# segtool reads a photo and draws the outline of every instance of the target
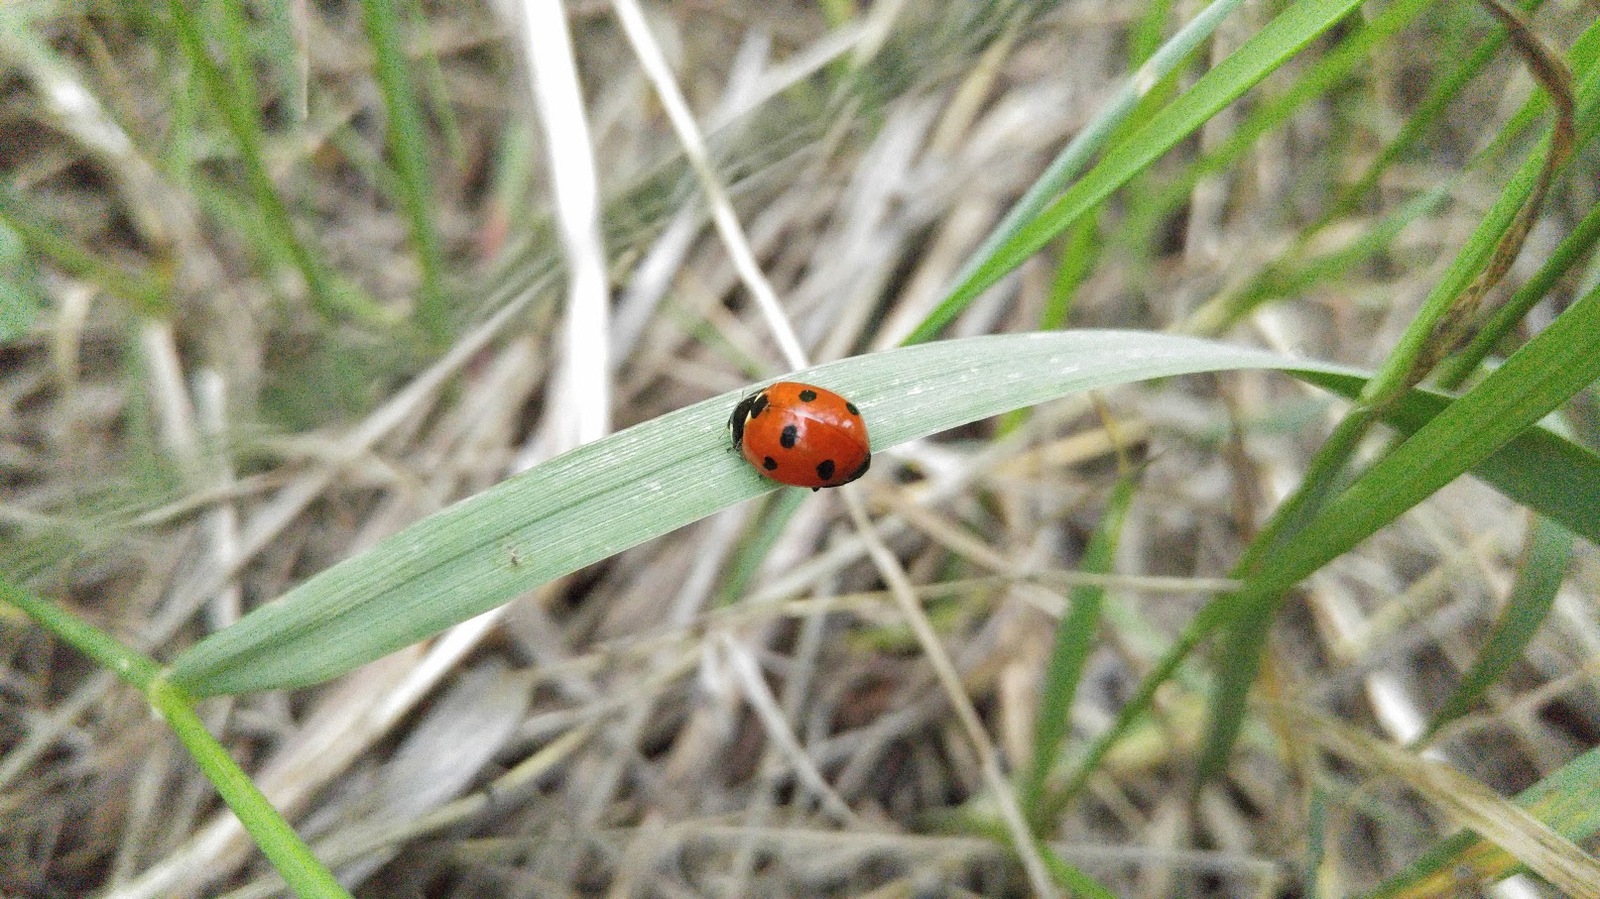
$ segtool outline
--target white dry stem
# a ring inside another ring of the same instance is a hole
[[[760,269],[729,198],[711,165],[704,140],[659,46],[652,35],[636,0],[613,0],[613,7],[643,69],[654,86],[688,160],[702,186],[715,224],[736,270],[766,319],[788,365],[794,369],[807,367],[807,357],[770,284]]]
[[[567,313],[562,358],[555,375],[550,425],[518,461],[522,468],[605,435],[610,430],[609,293],[600,227],[599,190],[590,134],[564,11],[560,0],[522,0],[521,23],[533,94],[544,141],[568,273]]]
[[[618,304],[618,313],[612,335],[613,367],[617,365],[634,347],[681,268],[700,230],[700,220],[695,199],[691,198],[676,213],[635,269]],[[712,131],[751,109],[752,96],[770,51],[771,39],[764,31],[755,30],[743,41],[731,65],[726,89],[711,119]]]
[[[227,451],[227,386],[222,374],[214,368],[201,368],[192,379],[201,436],[208,448],[210,488],[225,498],[236,484],[236,476]],[[210,551],[221,568],[231,567],[240,552],[238,509],[232,501],[223,499],[208,507],[203,519],[210,543]],[[242,613],[242,587],[235,581],[230,581],[217,592],[208,607],[209,626],[218,630],[237,621]]]

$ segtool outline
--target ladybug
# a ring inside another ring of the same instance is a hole
[[[802,383],[785,381],[773,384],[742,399],[734,408],[729,421],[733,444],[754,467],[770,479],[786,485],[819,489],[840,486],[860,478],[870,468],[870,445],[866,425],[856,405],[830,390]]]

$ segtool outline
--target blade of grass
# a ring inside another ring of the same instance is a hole
[[[318,682],[462,621],[560,575],[774,488],[729,449],[725,419],[746,388],[684,408],[562,455],[392,537],[364,556],[337,566],[184,653],[174,664],[177,682],[204,694]],[[795,374],[851,396],[869,422],[878,449],[1069,392],[1146,378],[1239,366],[1268,368],[1286,361],[1273,355],[1190,339],[1125,332],[1076,332],[972,338],[844,360]]]
[[[1071,710],[1085,664],[1097,640],[1105,589],[1099,586],[1087,585],[1071,590],[1068,615],[1057,624],[1054,648],[1041,687],[1041,701],[1035,724],[1032,760],[1021,785],[1019,801],[1034,827],[1043,827],[1046,820],[1043,799],[1046,779],[1057,766],[1071,719]],[[1077,568],[1090,573],[1110,573],[1127,511],[1138,485],[1137,472],[1122,476],[1109,498],[1106,508]]]
[[[1467,713],[1505,674],[1523,655],[1529,643],[1546,620],[1566,571],[1575,539],[1574,533],[1548,518],[1536,517],[1531,530],[1521,568],[1506,605],[1483,647],[1455,690],[1440,707],[1429,723],[1423,739],[1430,739],[1445,725]]]
[[[692,405],[572,451],[414,525],[362,555],[338,564],[181,654],[174,662],[174,681],[202,695],[302,685],[326,679],[476,615],[561,575],[774,488],[730,450],[726,433],[727,413],[747,388]],[[1279,368],[1297,373],[1360,380],[1346,369],[1178,336],[1130,332],[1076,331],[981,337],[926,345],[847,359],[795,374],[853,397],[868,422],[878,449],[1076,391],[1180,374],[1240,368]],[[1600,480],[1585,482],[1598,465],[1576,469],[1573,502],[1600,495]],[[1523,464],[1519,454],[1551,451],[1525,436],[1510,448],[1514,466]]]
[[[1404,899],[1458,895],[1464,881],[1492,882],[1526,870],[1508,852],[1471,831],[1464,831],[1439,843],[1405,870],[1368,894],[1369,899]],[[1516,796],[1515,803],[1568,839],[1577,842],[1591,840],[1600,829],[1600,747],[1587,752]]]
[[[1126,141],[1109,151],[1104,159],[1059,198],[992,248],[974,257],[981,260],[905,342],[914,344],[931,338],[977,296],[1036,252],[1152,163],[1359,5],[1359,0],[1303,0],[1288,8],[1226,59],[1205,74],[1194,87],[1163,109]]]
[[[1441,79],[1430,96],[1356,182],[1344,190],[1314,223],[1302,230],[1285,253],[1244,288],[1213,298],[1193,314],[1183,328],[1186,333],[1209,334],[1221,333],[1258,306],[1327,281],[1363,258],[1363,251],[1372,254],[1388,250],[1399,229],[1414,216],[1427,213],[1432,206],[1457,190],[1459,178],[1447,179],[1404,206],[1351,246],[1307,265],[1300,262],[1327,226],[1348,216],[1401,154],[1421,137],[1449,103],[1485,65],[1506,39],[1506,29],[1500,26],[1461,63]],[[1542,93],[1531,98],[1518,113],[1519,121],[1548,105]],[[1494,146],[1476,155],[1471,167],[1486,168],[1495,157]],[[1157,203],[1151,203],[1152,212],[1139,214],[1154,221],[1166,214]],[[1514,123],[1501,130],[1500,137],[1527,126]],[[1537,8],[1544,0],[1531,0],[1523,5],[1525,12]]]
[[[0,184],[0,225],[8,226],[21,240],[68,274],[94,283],[107,293],[128,303],[136,313],[150,317],[162,317],[171,312],[165,286],[160,279],[144,272],[130,271],[107,261],[59,233],[54,225],[46,221],[8,185]]]
[[[1239,595],[1220,599],[1238,602],[1220,653],[1205,746],[1199,759],[1197,786],[1223,771],[1244,718],[1249,691],[1259,671],[1265,639],[1282,595],[1270,595],[1274,575],[1261,576],[1262,567],[1283,567],[1295,550],[1313,546],[1300,531],[1346,483],[1346,465],[1374,422],[1407,391],[1421,381],[1477,318],[1483,298],[1505,273],[1519,251],[1555,173],[1567,162],[1574,140],[1571,75],[1509,12],[1487,0],[1497,17],[1513,26],[1512,35],[1528,66],[1551,97],[1558,114],[1549,136],[1526,160],[1440,280],[1351,411],[1342,419],[1313,459],[1299,488],[1278,508],[1235,566],[1233,576],[1253,578]],[[1560,395],[1547,392],[1536,375],[1519,370],[1520,380],[1500,380],[1498,387],[1514,399],[1501,411],[1511,416],[1494,424],[1520,421],[1519,415],[1538,409],[1537,416],[1510,432],[1486,427],[1477,433],[1506,441],[1596,378],[1600,371]],[[1516,354],[1525,358],[1569,353],[1567,329],[1551,328],[1535,340],[1542,350]],[[1455,410],[1478,412],[1478,404],[1499,398],[1476,390],[1418,433],[1443,424]],[[1284,591],[1326,561],[1356,545],[1352,542],[1278,585]],[[1367,471],[1356,487],[1399,457],[1414,463],[1404,446]],[[1567,322],[1588,320],[1593,305],[1579,301]],[[1600,96],[1586,81],[1583,106],[1593,105]],[[1585,366],[1571,363],[1562,376],[1581,375]],[[1413,503],[1446,481],[1439,481]],[[1357,543],[1373,531],[1355,537]],[[1553,364],[1574,362],[1558,358]]]
[[[321,863],[194,713],[192,698],[162,679],[159,666],[151,659],[127,647],[55,603],[43,599],[0,576],[0,601],[15,606],[60,640],[77,649],[128,684],[141,692],[154,710],[169,725],[272,864],[297,895],[304,897],[350,897]]]
[[[408,69],[398,12],[394,0],[362,0],[363,22],[374,54],[375,74],[385,101],[387,143],[404,211],[410,223],[411,240],[421,274],[420,294],[413,315],[424,336],[436,347],[448,342],[450,323],[448,300],[440,282],[443,269],[442,252],[433,219],[434,200],[427,153],[430,143]]]
[[[257,110],[261,108],[259,93],[256,89],[255,61],[249,46],[248,26],[243,3],[220,2],[202,4],[200,14],[208,17],[206,32],[217,35],[223,49],[232,100],[245,110]]]
[[[216,108],[239,149],[239,159],[256,200],[261,219],[257,236],[291,261],[306,281],[314,308],[331,320],[345,315],[367,323],[385,325],[394,322],[394,316],[323,265],[296,235],[291,217],[266,168],[263,155],[264,138],[261,133],[255,107],[247,105],[234,93],[228,78],[210,56],[194,13],[180,0],[168,0],[171,19],[178,41],[208,100]]]
[[[1577,302],[1475,389],[1459,399],[1359,477],[1297,533],[1274,544],[1255,571],[1237,573],[1249,578],[1239,593],[1220,597],[1215,602],[1232,606],[1230,633],[1221,656],[1207,743],[1200,760],[1199,781],[1205,781],[1222,770],[1243,719],[1248,693],[1259,667],[1264,636],[1281,597],[1300,580],[1352,548],[1529,427],[1600,377],[1600,355],[1593,352],[1594,335],[1600,334],[1600,291],[1599,287]]]

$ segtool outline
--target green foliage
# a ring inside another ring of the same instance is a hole
[[[36,283],[37,272],[18,234],[0,219],[0,345],[13,340],[26,333],[46,303]]]
[[[1128,31],[1129,75],[966,261],[949,292],[898,351],[850,358],[799,374],[850,394],[869,417],[877,450],[1075,392],[1158,378],[1243,368],[1278,369],[1355,403],[1233,571],[1243,586],[1208,603],[1157,661],[1110,728],[1086,747],[1072,745],[1069,723],[1083,672],[1113,595],[1098,587],[1075,587],[1049,663],[1029,761],[1016,780],[1040,855],[1060,883],[1090,896],[1106,892],[1049,848],[1050,828],[1125,735],[1156,713],[1155,692],[1170,679],[1210,680],[1213,691],[1200,779],[1227,769],[1283,598],[1299,584],[1469,472],[1527,509],[1533,522],[1517,582],[1470,668],[1433,716],[1429,736],[1470,712],[1513,669],[1548,616],[1577,541],[1600,542],[1600,456],[1540,424],[1600,380],[1600,290],[1590,289],[1523,344],[1532,311],[1594,265],[1600,206],[1579,211],[1579,224],[1506,300],[1480,292],[1461,342],[1440,339],[1470,292],[1521,246],[1513,238],[1551,178],[1558,187],[1588,175],[1600,118],[1600,23],[1560,54],[1574,76],[1576,160],[1552,166],[1552,140],[1530,137],[1553,109],[1542,91],[1484,135],[1457,176],[1391,187],[1468,88],[1509,59],[1507,30],[1470,5],[1312,0],[1283,4],[1235,49],[1206,57],[1217,28],[1242,4],[1217,0],[1162,41],[1173,3],[1154,0]],[[728,451],[724,421],[741,388],[656,418],[557,458],[429,518],[304,582],[234,625],[179,653],[167,673],[65,610],[1,578],[0,597],[136,689],[163,715],[292,886],[306,896],[344,894],[193,716],[194,697],[319,683],[637,544],[774,489]],[[171,3],[121,12],[140,37],[176,60],[163,146],[135,148],[157,173],[265,282],[287,268],[304,284],[317,320],[273,333],[259,396],[268,423],[298,431],[370,408],[416,363],[419,346],[393,313],[321,252],[291,174],[314,165],[296,148],[327,112],[303,100],[291,3]],[[1180,326],[1216,335],[1272,304],[1301,305],[1320,290],[1357,295],[1366,272],[1415,261],[1405,236],[1451,213],[1474,224],[1395,347],[1384,347],[1378,375],[1154,332],[1079,331],[927,343],[1039,250],[1055,246],[1057,269],[1039,320],[1046,329],[1066,326],[1081,287],[1119,263],[1145,273],[1159,264],[1156,236],[1208,180],[1248,176],[1252,155],[1320,107],[1336,121],[1333,150],[1316,159],[1295,197],[1323,208],[1256,271],[1237,266]],[[421,281],[411,318],[430,352],[448,345],[454,323],[434,180],[439,145],[468,158],[434,51],[408,56],[405,19],[425,23],[416,0],[361,0],[386,133],[381,147],[345,121],[325,136],[339,164],[402,212]],[[873,125],[902,93],[944,75],[998,37],[1017,38],[1048,5],[975,4],[966,20],[918,14],[860,67],[840,56],[828,78],[793,86],[780,109],[713,138],[718,162],[745,201],[785,178],[816,145]],[[49,288],[36,266],[88,283],[144,319],[178,319],[176,264],[158,239],[136,261],[75,229],[50,196],[0,184],[0,343],[17,340],[38,322]],[[524,241],[480,301],[489,309],[544,285],[554,268],[548,222],[523,213],[538,154],[515,121],[500,140],[492,193]],[[604,226],[612,247],[629,248],[692,195],[681,160],[671,155],[641,168],[608,205]],[[1462,50],[1427,74],[1403,123],[1373,122],[1366,70],[1424,30]],[[1591,751],[1517,798],[1524,807],[1573,841],[1594,835],[1598,757]],[[1516,870],[1515,858],[1469,833],[1442,842],[1377,895],[1423,895],[1464,871],[1488,879]],[[4,547],[13,581],[95,551],[129,516],[107,513]],[[736,602],[807,493],[789,490],[767,505],[732,555],[720,598]],[[27,76],[70,68],[23,7],[0,9],[0,51]],[[122,425],[136,452],[128,470],[167,500],[185,489],[161,457],[147,397],[136,394]],[[1078,567],[1110,573],[1126,510],[1141,486],[1136,472],[1118,481]],[[661,319],[749,371],[761,364],[674,297]],[[1325,858],[1331,793],[1312,782],[1307,885]],[[1211,639],[1218,644],[1211,679],[1181,669]],[[1471,213],[1473,178],[1501,188],[1491,206]],[[1358,465],[1357,450],[1381,424],[1394,438]],[[1338,187],[1344,147],[1369,155]],[[1238,124],[1201,138],[1242,97]],[[854,20],[851,4],[828,4],[835,26]],[[955,66],[928,66],[922,54],[948,55]],[[1429,373],[1436,383],[1460,396],[1417,387]]]

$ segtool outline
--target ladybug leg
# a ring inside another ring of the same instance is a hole
[[[820,491],[821,487],[814,487],[810,489],[812,489],[814,493]]]

